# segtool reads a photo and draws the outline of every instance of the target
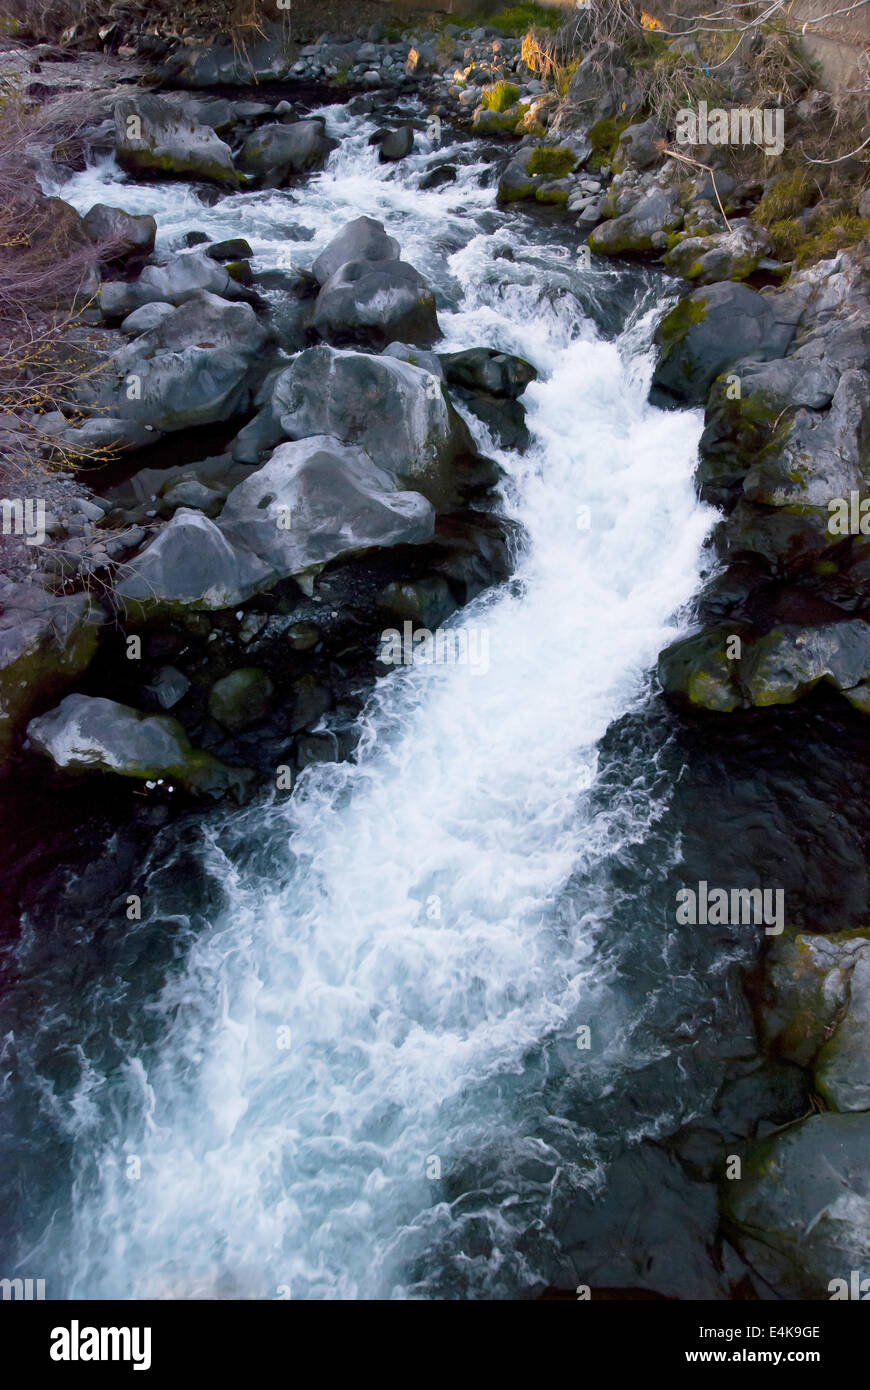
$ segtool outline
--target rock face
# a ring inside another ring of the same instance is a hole
[[[231,151],[210,126],[198,124],[178,108],[157,96],[143,95],[121,99],[115,105],[116,155],[120,166],[132,174],[161,177],[199,178],[230,186],[237,186],[245,181],[234,167]]]
[[[619,255],[630,253],[645,253],[663,249],[667,243],[667,234],[681,225],[684,216],[674,191],[663,188],[654,188],[643,194],[629,211],[603,222],[589,236],[590,249],[600,254]]]
[[[656,343],[662,351],[655,370],[652,387],[653,397],[688,404],[702,404],[715,378],[743,357],[762,361],[783,356],[794,336],[797,317],[786,308],[780,313],[778,303],[740,284],[722,282],[694,292],[665,315],[656,333]]]
[[[263,37],[238,48],[226,41],[200,48],[186,47],[173,54],[160,71],[174,86],[191,88],[244,87],[284,80],[298,56],[298,45],[289,40],[281,24],[260,21],[258,25]]]
[[[870,1133],[870,1114],[823,1114],[815,1115],[770,1138],[748,1145],[743,1154],[741,1180],[722,1182],[721,1195],[728,1236],[766,1287],[773,1286],[780,1298],[821,1300],[831,1298],[831,1280],[849,1280],[851,1270],[862,1270],[862,1277],[870,1276],[870,1195],[866,1159]]]
[[[686,278],[701,284],[708,284],[717,281],[741,281],[754,272],[763,258],[772,254],[773,241],[765,229],[747,218],[733,221],[731,232],[720,232],[710,235],[685,237],[671,250],[662,257],[662,263]]]
[[[230,789],[240,790],[251,775],[244,770],[226,767],[215,758],[192,747],[180,722],[168,716],[147,714],[105,698],[74,694],[67,696],[55,709],[30,721],[26,732],[34,749],[51,758],[57,767],[69,771],[101,771],[141,780],[171,779],[192,791],[218,795]]]
[[[153,250],[156,237],[156,221],[152,216],[130,214],[119,208],[99,203],[91,207],[82,220],[86,233],[99,248],[104,259],[127,260],[135,256],[145,257]]]
[[[344,264],[357,261],[378,262],[398,261],[400,256],[399,242],[387,234],[382,224],[374,219],[363,216],[347,224],[316,259],[312,268],[312,272],[319,285],[323,286]]]
[[[396,491],[395,480],[360,448],[347,445],[331,436],[317,436],[279,446],[268,463],[231,492],[219,521],[221,532],[233,545],[253,552],[269,569],[274,580],[317,570],[337,556],[375,547],[425,543],[434,535],[434,509],[418,492]]]
[[[236,456],[251,459],[245,443],[259,451],[283,439],[303,439],[315,435],[330,435],[347,444],[360,445],[393,481],[393,486],[415,489],[440,508],[457,503],[461,488],[461,463],[475,453],[468,429],[444,393],[440,381],[428,371],[391,356],[378,357],[321,346],[301,353],[273,382],[270,400],[262,415],[243,431],[237,442]]]
[[[444,373],[454,392],[487,427],[499,447],[523,451],[531,440],[525,424],[525,409],[516,399],[537,376],[537,370],[523,359],[489,349],[481,348],[440,356]]]
[[[359,260],[343,263],[324,284],[315,304],[312,326],[321,338],[337,345],[356,344],[381,349],[396,339],[430,348],[440,335],[433,293],[424,278],[409,264],[399,261],[374,262]]]
[[[110,358],[107,370],[78,388],[79,408],[108,412],[111,417],[150,427],[152,431],[169,432],[229,418],[246,406],[268,336],[248,304],[231,304],[209,292],[180,290],[183,304]],[[226,275],[222,267],[205,258],[179,258],[203,260],[220,276]]]
[[[0,585],[0,758],[6,758],[12,749],[16,736],[33,707],[57,695],[88,667],[96,651],[105,613],[86,593],[54,597],[35,585],[7,583]]]
[[[311,170],[321,168],[332,149],[336,148],[337,142],[326,137],[322,122],[314,119],[288,124],[277,123],[262,126],[248,137],[244,144],[240,158],[242,168],[256,176],[263,186],[269,188],[283,187],[294,177]]]
[[[681,640],[665,650],[659,659],[659,677],[666,692],[683,696],[694,705],[726,713],[736,708],[761,707],[793,703],[822,680],[836,688],[858,709],[870,712],[870,624],[859,618],[817,627],[782,626],[760,635],[744,630],[743,635],[726,626]],[[738,635],[742,646],[738,659],[728,656],[728,639]]]

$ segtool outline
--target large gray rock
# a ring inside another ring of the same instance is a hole
[[[82,222],[87,235],[100,249],[104,259],[126,260],[133,256],[146,256],[153,250],[156,237],[156,221],[152,216],[131,214],[119,208],[97,202],[84,216]]]
[[[322,286],[344,265],[353,261],[381,262],[398,260],[400,255],[399,243],[387,234],[382,224],[374,219],[364,216],[347,224],[328,245],[313,263],[312,272],[318,283]]]
[[[267,189],[285,186],[294,176],[322,167],[328,155],[338,142],[327,137],[322,122],[315,120],[306,120],[290,124],[276,123],[260,127],[245,140],[240,158],[241,167],[258,178]]]
[[[429,502],[417,492],[396,490],[394,478],[374,462],[365,451],[329,436],[317,436],[278,446],[268,463],[232,490],[219,520],[221,532],[235,547],[244,547],[265,562],[276,579],[313,573],[338,556],[376,547],[426,543],[434,534],[434,510]]]
[[[158,303],[167,303],[177,306],[204,292],[232,301],[245,301],[250,297],[246,289],[231,277],[226,268],[207,255],[196,252],[173,257],[166,265],[146,266],[136,281],[107,281],[102,285],[100,293],[100,308],[104,318],[110,321],[127,316],[146,305]]]
[[[870,939],[852,932],[828,934],[802,933],[777,937],[770,942],[757,1002],[757,1015],[760,1033],[765,1049],[802,1067],[810,1067],[844,1017],[850,1000],[851,978],[858,959],[870,952]]]
[[[82,593],[66,596],[53,596],[34,584],[16,584],[8,582],[0,584],[0,759],[5,759],[12,750],[16,736],[34,707],[56,696],[87,668],[96,651],[105,614],[89,595]]]
[[[656,342],[661,354],[654,373],[651,397],[693,404],[702,403],[715,378],[742,358],[764,361],[783,356],[793,337],[799,315],[772,297],[759,294],[740,283],[721,282],[696,291],[681,301],[664,316],[656,332]]]
[[[211,293],[196,292],[155,326],[112,355],[106,370],[80,384],[76,397],[79,407],[168,432],[227,419],[247,406],[251,389],[260,371],[260,359],[269,336],[248,304],[232,304]],[[220,274],[223,267],[208,262]]]
[[[467,426],[444,394],[440,380],[425,370],[393,357],[379,357],[321,346],[302,352],[275,379],[266,412],[243,431],[238,441],[245,457],[243,445],[248,442],[259,448],[269,447],[282,438],[301,439],[316,435],[330,435],[345,443],[361,446],[393,480],[393,486],[415,489],[437,506],[455,505],[459,496],[457,464],[475,452]]]
[[[115,589],[118,600],[136,613],[168,612],[193,610],[219,610],[243,602],[276,581],[273,570],[249,550],[232,544],[214,522],[195,509],[178,509],[145,550],[121,568],[121,577]]]
[[[121,168],[136,175],[204,179],[228,186],[237,186],[245,182],[234,166],[231,151],[210,126],[198,124],[177,107],[157,96],[143,94],[120,99],[115,105],[116,155]]]
[[[742,281],[755,271],[762,259],[772,254],[774,242],[765,228],[747,219],[738,219],[733,222],[731,231],[720,232],[709,235],[685,237],[661,258],[663,263],[676,272],[699,284],[707,284],[723,280]]]
[[[64,770],[111,772],[124,777],[152,781],[162,777],[194,791],[218,794],[231,789],[240,790],[251,775],[242,769],[229,768],[210,755],[192,747],[180,722],[166,715],[151,715],[105,698],[72,693],[51,711],[30,721],[26,732],[32,746]]]
[[[439,355],[446,379],[451,384],[501,397],[517,399],[532,381],[537,379],[537,370],[524,359],[487,348],[476,348],[448,354]]]
[[[313,327],[320,337],[337,345],[356,344],[381,349],[396,339],[430,348],[440,335],[434,296],[426,280],[409,264],[399,261],[376,262],[354,261],[341,265],[323,286],[314,305]]]
[[[859,1270],[862,1278],[870,1277],[870,1176],[866,1160],[870,1138],[870,1114],[816,1114],[771,1137],[748,1145],[743,1152],[741,1178],[721,1182],[721,1201],[728,1237],[768,1287],[783,1299],[825,1300],[831,1298],[831,1280],[849,1280],[851,1270]]]

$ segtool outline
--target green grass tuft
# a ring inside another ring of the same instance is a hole
[[[538,147],[533,151],[526,164],[526,170],[531,175],[544,175],[550,178],[560,178],[565,177],[571,173],[576,162],[576,158],[572,151],[565,147]]]
[[[501,80],[483,90],[482,97],[482,105],[486,109],[501,113],[506,111],[516,103],[520,95],[520,88],[504,80]]]

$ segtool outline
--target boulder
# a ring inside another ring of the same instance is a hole
[[[853,965],[848,978],[848,997],[844,1011],[832,1036],[823,1043],[816,1059],[814,1071],[816,1088],[830,1107],[842,1112],[870,1110],[870,942],[865,939],[853,954]]]
[[[322,167],[328,155],[338,144],[325,135],[323,124],[317,120],[307,120],[291,124],[277,123],[260,127],[248,137],[243,146],[240,158],[241,167],[256,177],[263,186],[269,188],[283,187],[294,177],[308,171]]]
[[[232,545],[215,523],[198,511],[181,507],[141,553],[122,567],[115,591],[119,603],[137,613],[172,613],[187,610],[217,610],[236,605],[274,584],[275,576],[271,569],[247,549]]]
[[[202,47],[186,46],[174,52],[159,71],[159,75],[173,86],[189,88],[244,87],[283,81],[298,58],[299,46],[289,39],[283,25],[259,18],[257,31],[263,36],[237,46],[220,36],[221,41]]]
[[[320,337],[336,345],[357,344],[379,349],[396,339],[430,348],[440,335],[434,295],[425,279],[409,264],[399,261],[372,262],[365,259],[342,264],[325,283],[320,291],[314,308],[313,327]]]
[[[770,1137],[747,1145],[743,1150],[741,1179],[721,1182],[721,1202],[727,1235],[762,1282],[762,1289],[786,1300],[827,1300],[840,1287],[831,1281],[842,1280],[847,1289],[852,1269],[860,1272],[861,1278],[870,1277],[870,1186],[866,1158],[870,1136],[870,1113],[837,1114],[828,1112],[810,1117]]]
[[[247,304],[232,304],[212,294],[197,292],[152,328],[113,354],[106,370],[79,384],[75,398],[80,408],[169,432],[227,419],[247,406],[253,385],[261,369],[261,356],[269,336]],[[223,274],[214,261],[207,263]]]
[[[265,423],[272,422],[271,434],[263,432],[263,422],[256,420],[238,438],[254,433],[260,447],[269,447],[281,438],[302,439],[326,434],[363,449],[392,480],[392,487],[416,489],[438,507],[456,505],[461,491],[461,463],[475,452],[469,430],[444,393],[440,380],[424,369],[391,356],[374,356],[320,346],[301,353],[274,380]]]
[[[851,976],[859,956],[869,960],[870,939],[853,931],[827,935],[802,933],[777,937],[771,941],[758,994],[756,1009],[761,1040],[766,1049],[803,1067],[810,1067],[845,1015],[849,1001]]]
[[[667,244],[667,234],[680,226],[683,220],[683,213],[674,190],[655,187],[643,194],[630,210],[600,224],[590,233],[589,247],[599,254],[612,255],[646,253],[663,249]]]
[[[379,150],[379,162],[396,162],[406,157],[414,148],[414,132],[412,126],[404,125],[395,130],[387,132],[380,141]]]
[[[398,261],[400,256],[399,242],[387,234],[382,224],[374,219],[364,216],[347,224],[327,246],[314,262],[311,272],[321,287],[345,264],[358,261],[377,262]]]
[[[238,186],[245,182],[234,166],[231,151],[210,126],[198,124],[176,107],[158,96],[143,94],[120,99],[115,105],[116,155],[121,168],[135,175],[203,179],[229,186]]]
[[[67,596],[52,596],[36,584],[0,583],[0,758],[7,759],[13,748],[16,737],[34,708],[55,697],[88,667],[96,651],[105,614],[100,606],[87,594],[79,593]]]
[[[108,772],[142,781],[166,780],[169,784],[176,783],[192,791],[219,795],[228,790],[240,791],[252,775],[243,769],[229,768],[210,755],[192,747],[180,722],[166,715],[150,715],[109,699],[74,693],[65,697],[57,707],[29,722],[27,732],[32,748],[50,758],[58,768],[73,772],[92,771]]]
[[[686,297],[665,315],[656,331],[655,341],[661,352],[653,378],[650,398],[659,403],[701,404],[717,376],[742,358],[764,361],[783,356],[794,336],[798,315],[778,312],[779,303],[769,296],[762,295],[739,283],[719,282]]]
[[[364,450],[329,436],[316,436],[278,446],[268,463],[232,490],[219,521],[221,533],[233,545],[254,553],[270,570],[274,580],[313,573],[338,556],[376,547],[427,543],[434,534],[434,509],[418,492],[396,490],[394,478],[372,460]]]
[[[268,714],[274,693],[273,685],[267,674],[258,668],[239,668],[216,681],[209,692],[208,703],[208,714],[230,732],[238,732],[260,722]]]
[[[537,370],[525,359],[488,348],[475,348],[447,354],[438,354],[448,383],[491,395],[515,399],[522,395],[528,385],[538,377]]]
[[[99,203],[92,206],[81,221],[88,236],[98,247],[102,259],[123,261],[135,256],[147,256],[153,250],[156,237],[156,220],[151,216],[130,214],[119,208]]]
[[[628,126],[619,137],[613,163],[614,170],[618,172],[629,166],[642,170],[650,168],[663,158],[663,149],[667,142],[666,132],[653,119]]]
[[[147,332],[156,327],[175,312],[175,306],[164,301],[154,301],[147,303],[129,313],[122,321],[120,325],[120,331],[127,336],[134,337]]]
[[[772,253],[774,243],[765,228],[747,219],[738,219],[733,222],[731,231],[702,236],[687,236],[662,257],[662,263],[686,278],[702,285],[724,280],[741,281],[754,272],[761,261]]]

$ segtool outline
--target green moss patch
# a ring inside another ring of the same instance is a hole
[[[504,113],[518,101],[520,94],[520,89],[515,85],[501,80],[483,90],[482,97],[482,104],[485,109],[500,113]]]
[[[540,174],[552,179],[564,178],[572,172],[577,158],[570,149],[564,146],[556,147],[541,146],[533,151],[526,164],[527,172],[531,175]]]

